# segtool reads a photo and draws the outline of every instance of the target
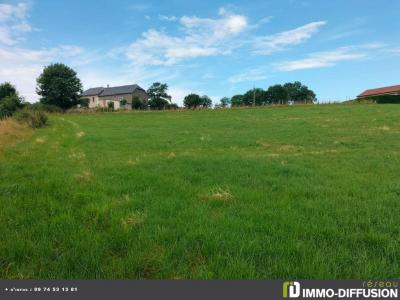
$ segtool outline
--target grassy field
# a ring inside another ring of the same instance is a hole
[[[68,279],[99,278],[193,278],[197,279],[312,278],[399,278],[400,271],[400,105],[327,105],[319,106],[178,112],[155,112],[54,115],[46,128],[36,130],[21,142],[0,153],[0,278],[64,278]]]

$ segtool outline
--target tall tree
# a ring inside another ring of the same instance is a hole
[[[272,86],[270,86],[267,91],[267,98],[269,103],[276,104],[286,104],[288,101],[288,95],[287,91],[282,85],[278,84]]]
[[[315,93],[306,86],[302,84],[298,81],[296,81],[292,83],[288,83],[284,84],[284,88],[286,89],[289,101],[293,101],[294,103],[303,102],[307,103],[310,102],[314,102],[316,99]]]
[[[163,84],[159,82],[156,82],[151,85],[147,91],[147,93],[149,97],[149,104],[150,108],[155,109],[163,109],[167,106],[169,101],[171,104],[171,96],[167,94],[168,86],[166,83]]]
[[[11,116],[17,110],[22,107],[21,99],[16,95],[15,94],[13,95],[7,96],[1,99],[0,104],[0,118]]]
[[[222,107],[226,107],[230,105],[231,103],[231,99],[227,97],[224,97],[220,99],[220,103]]]
[[[260,88],[257,88],[249,90],[243,95],[243,99],[242,100],[244,105],[248,106],[252,106],[254,104],[253,103],[258,106],[259,105],[261,105],[266,104],[267,100],[266,92],[262,89]]]
[[[203,95],[201,98],[202,102],[201,100],[201,106],[204,108],[211,107],[212,103],[212,102],[211,98],[206,95]]]
[[[201,106],[203,101],[201,96],[198,95],[193,93],[186,96],[185,97],[183,103],[184,101],[184,106],[187,108],[196,108]]]
[[[4,98],[10,96],[15,95],[19,96],[18,95],[16,88],[12,84],[8,82],[3,82],[5,83],[0,84],[0,101]]]
[[[79,103],[79,96],[82,91],[82,84],[75,71],[64,64],[56,63],[57,64],[52,64],[44,68],[43,73],[37,78],[37,92],[41,97],[40,102],[44,104],[48,104],[57,106],[65,110]]]
[[[15,111],[23,106],[23,98],[19,97],[16,89],[12,84],[8,82],[3,82],[5,83],[0,84],[0,118],[11,116]]]
[[[234,95],[231,99],[231,103],[232,107],[238,107],[243,105],[243,95]]]

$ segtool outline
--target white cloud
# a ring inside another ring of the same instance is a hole
[[[199,57],[212,56],[229,53],[232,47],[231,43],[234,37],[235,37],[246,29],[248,25],[247,20],[244,16],[229,13],[225,11],[220,11],[220,18],[215,19],[184,16],[179,19],[183,35],[177,36],[169,35],[162,31],[151,29],[143,33],[141,38],[138,39],[130,45],[126,53],[127,57],[136,65],[174,65],[186,59]]]
[[[287,31],[282,32],[272,35],[261,37],[257,37],[255,41],[254,48],[254,53],[259,54],[268,55],[274,52],[285,50],[288,46],[295,45],[303,43],[312,37],[320,28],[327,23],[324,21],[320,21],[316,22],[312,22],[294,29]]]
[[[17,44],[22,38],[22,34],[32,31],[32,27],[26,22],[28,8],[26,4],[21,3],[16,5],[6,4],[0,4],[0,44],[8,45],[9,46]]]
[[[380,42],[370,42],[372,43],[367,43],[359,46],[359,48],[368,49],[381,49],[387,47],[388,45],[384,43]]]
[[[15,42],[11,35],[10,28],[0,27],[0,44],[13,45]]]
[[[66,45],[47,49],[36,50],[17,47],[0,47],[0,82],[8,81],[15,84],[21,95],[27,97],[27,100],[37,100],[38,97],[35,91],[36,83],[35,79],[39,76],[42,71],[44,66],[56,61],[66,61],[70,59],[73,60],[83,54],[84,50],[81,47]]]
[[[332,51],[321,52],[309,54],[307,58],[297,60],[287,61],[279,63],[274,64],[276,70],[281,71],[290,71],[306,69],[318,68],[334,66],[338,62],[343,61],[358,60],[367,57],[367,53],[357,52],[352,51],[356,47],[342,47]]]
[[[26,4],[22,3],[20,3],[16,5],[6,4],[1,4],[0,2],[0,22],[6,22],[10,20],[17,19],[24,20],[27,16],[27,12],[28,8]]]
[[[129,5],[128,9],[133,11],[140,12],[146,11],[151,9],[151,6],[149,4],[143,3],[137,3]]]
[[[170,21],[170,22],[178,20],[179,19],[175,16],[171,16],[159,15],[159,19],[163,21]]]
[[[267,79],[269,76],[267,72],[267,68],[265,67],[256,67],[258,68],[248,69],[243,71],[238,74],[232,76],[227,79],[231,83],[236,83],[252,81],[258,81]]]
[[[400,54],[400,47],[396,48],[391,48],[386,50],[386,52],[390,53],[399,54]]]
[[[27,100],[37,100],[38,97],[35,91],[36,79],[42,71],[44,66],[54,62],[66,62],[73,66],[82,66],[97,58],[93,53],[87,53],[83,48],[73,45],[62,45],[50,48],[34,49],[27,48],[22,46],[22,42],[26,34],[33,30],[28,21],[28,5],[21,3],[16,5],[6,4],[0,4],[0,82],[7,81],[15,84],[21,95],[27,97]]]
[[[269,23],[273,18],[273,16],[267,16],[262,18],[258,21],[258,25],[263,25],[261,24]]]

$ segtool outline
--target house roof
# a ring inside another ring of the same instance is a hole
[[[98,95],[105,89],[102,87],[94,87],[96,88],[91,88],[85,91],[80,95],[82,96],[93,96]]]
[[[394,85],[396,86],[391,86],[367,90],[357,96],[358,97],[363,97],[377,95],[395,93],[400,93],[400,85]]]
[[[138,89],[143,90],[142,88],[135,84],[131,85],[129,85],[113,87],[105,88],[104,89],[101,93],[100,96],[108,96],[122,94],[130,94],[134,92],[134,91]]]
[[[113,87],[106,87],[108,88],[101,87],[91,88],[85,91],[80,95],[83,96],[95,96],[93,95],[102,96],[109,96],[123,94],[129,94],[133,93],[137,89],[141,90],[145,90],[139,86],[135,84],[132,85],[129,85]]]

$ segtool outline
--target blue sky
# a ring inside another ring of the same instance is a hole
[[[315,91],[320,101],[351,99],[365,89],[389,85],[400,84],[400,20],[398,16],[400,1],[394,0],[342,0],[222,1],[130,1],[124,0],[104,1],[57,1],[49,0],[5,1],[0,2],[0,82],[11,81],[30,102],[39,99],[35,92],[35,81],[44,66],[54,62],[63,62],[75,69],[85,88],[110,85],[120,85],[136,83],[147,89],[155,81],[167,82],[174,101],[181,104],[184,96],[192,92],[209,95],[215,103],[222,97],[243,93],[254,86],[264,88],[273,84],[299,80]]]

